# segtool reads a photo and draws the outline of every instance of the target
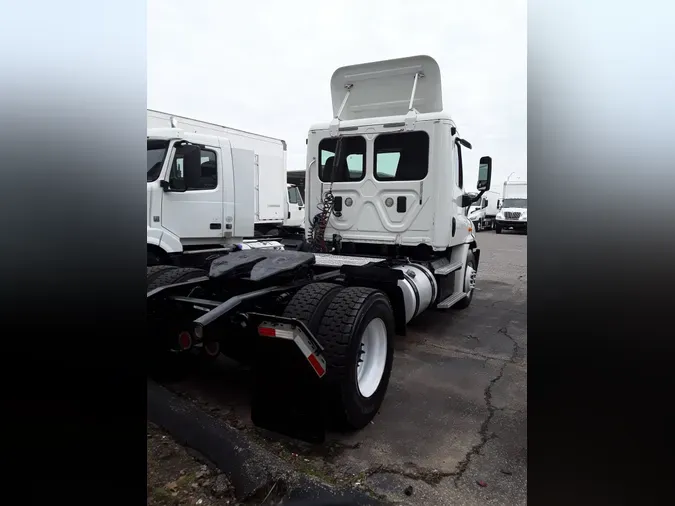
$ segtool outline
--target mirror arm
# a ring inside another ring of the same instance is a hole
[[[487,190],[480,191],[477,195],[472,198],[471,203],[478,201],[483,195]]]

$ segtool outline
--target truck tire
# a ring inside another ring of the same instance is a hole
[[[464,309],[468,308],[472,301],[474,290],[475,289],[471,289],[470,294],[462,299],[452,307],[458,309]],[[476,268],[475,258],[473,252],[469,251],[467,258],[467,267],[469,266],[475,270]],[[467,281],[465,275],[464,291],[466,292],[467,287],[466,285]]]
[[[198,277],[207,275],[206,270],[195,268],[182,268],[171,266],[156,266],[148,268],[148,291],[150,291],[160,287],[187,281]],[[154,279],[150,280],[150,270],[159,267],[169,267],[159,271],[157,275],[155,275]]]
[[[196,364],[190,353],[173,353],[167,349],[157,347],[163,340],[163,336],[155,336],[159,340],[151,342],[149,369],[152,375],[161,380],[176,380],[184,376]],[[173,266],[155,266],[147,268],[148,292],[160,287],[190,280],[207,274],[205,270],[194,268],[181,268]]]
[[[176,269],[177,267],[169,265],[156,265],[147,267],[147,282],[148,288],[152,282],[160,275],[165,271]]]
[[[386,295],[376,289],[361,287],[348,287],[337,293],[324,314],[317,336],[324,347],[324,356],[327,362],[325,404],[329,420],[337,430],[358,430],[367,425],[377,413],[383,401],[389,382],[393,361],[395,327],[392,306]]]
[[[313,283],[305,286],[296,293],[286,307],[283,314],[284,317],[297,319],[304,323],[312,333],[316,336],[323,316],[327,308],[334,298],[344,287],[341,285],[330,283]]]
[[[502,232],[502,227],[498,224],[495,225],[495,230],[496,234],[501,234]]]

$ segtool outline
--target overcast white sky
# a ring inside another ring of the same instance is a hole
[[[465,155],[468,188],[475,189],[478,159],[485,154],[493,157],[493,189],[501,192],[502,183],[508,176],[527,177],[527,0],[370,0],[333,2],[317,0],[292,0],[285,2],[266,0],[237,1],[217,0],[148,0],[148,108],[185,116],[284,139],[288,144],[288,169],[303,169],[305,164],[305,141],[310,124],[332,119],[329,79],[336,68],[350,64],[424,54],[434,57],[441,67],[444,109],[452,115],[463,137],[472,142],[474,149]]]

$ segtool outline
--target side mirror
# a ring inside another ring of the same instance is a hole
[[[473,202],[474,203],[477,199],[477,194],[469,193],[464,193],[466,194],[462,194],[460,202],[460,207],[465,208],[468,215],[469,208]]]
[[[480,157],[478,175],[477,190],[480,192],[488,191],[490,188],[491,179],[492,161],[490,156]]]
[[[186,182],[184,178],[179,178],[170,178],[168,185],[169,191],[174,192],[183,192],[187,191],[187,186]]]
[[[193,188],[197,183],[201,174],[201,152],[198,146],[187,144],[177,146],[171,170],[169,176],[169,180],[160,182],[161,187],[166,191],[171,192],[183,192],[187,191],[190,180]]]

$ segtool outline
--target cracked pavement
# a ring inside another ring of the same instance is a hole
[[[396,503],[421,504],[510,505],[526,504],[527,464],[526,370],[527,366],[527,235],[508,233],[498,235],[487,230],[478,235],[481,258],[476,292],[471,306],[465,311],[427,312],[411,325],[409,335],[399,340],[390,390],[380,413],[372,426],[352,437],[362,443],[358,450],[344,452],[335,463],[340,466],[356,466],[369,461],[370,470],[364,484],[380,496]]]
[[[410,324],[408,336],[398,338],[390,386],[380,412],[368,428],[351,435],[329,434],[329,442],[320,450],[285,441],[266,440],[271,449],[307,472],[325,480],[363,487],[388,502],[400,504],[516,505],[526,504],[527,468],[527,427],[526,404],[527,362],[527,236],[514,233],[497,234],[487,231],[477,234],[481,255],[476,290],[471,306],[465,310],[428,311]],[[245,393],[234,388],[223,391],[223,384],[241,385],[245,382],[233,372],[226,380],[218,373],[211,391],[201,381],[198,388],[186,382],[173,388],[200,399],[201,403],[223,412],[223,417],[253,434]]]

